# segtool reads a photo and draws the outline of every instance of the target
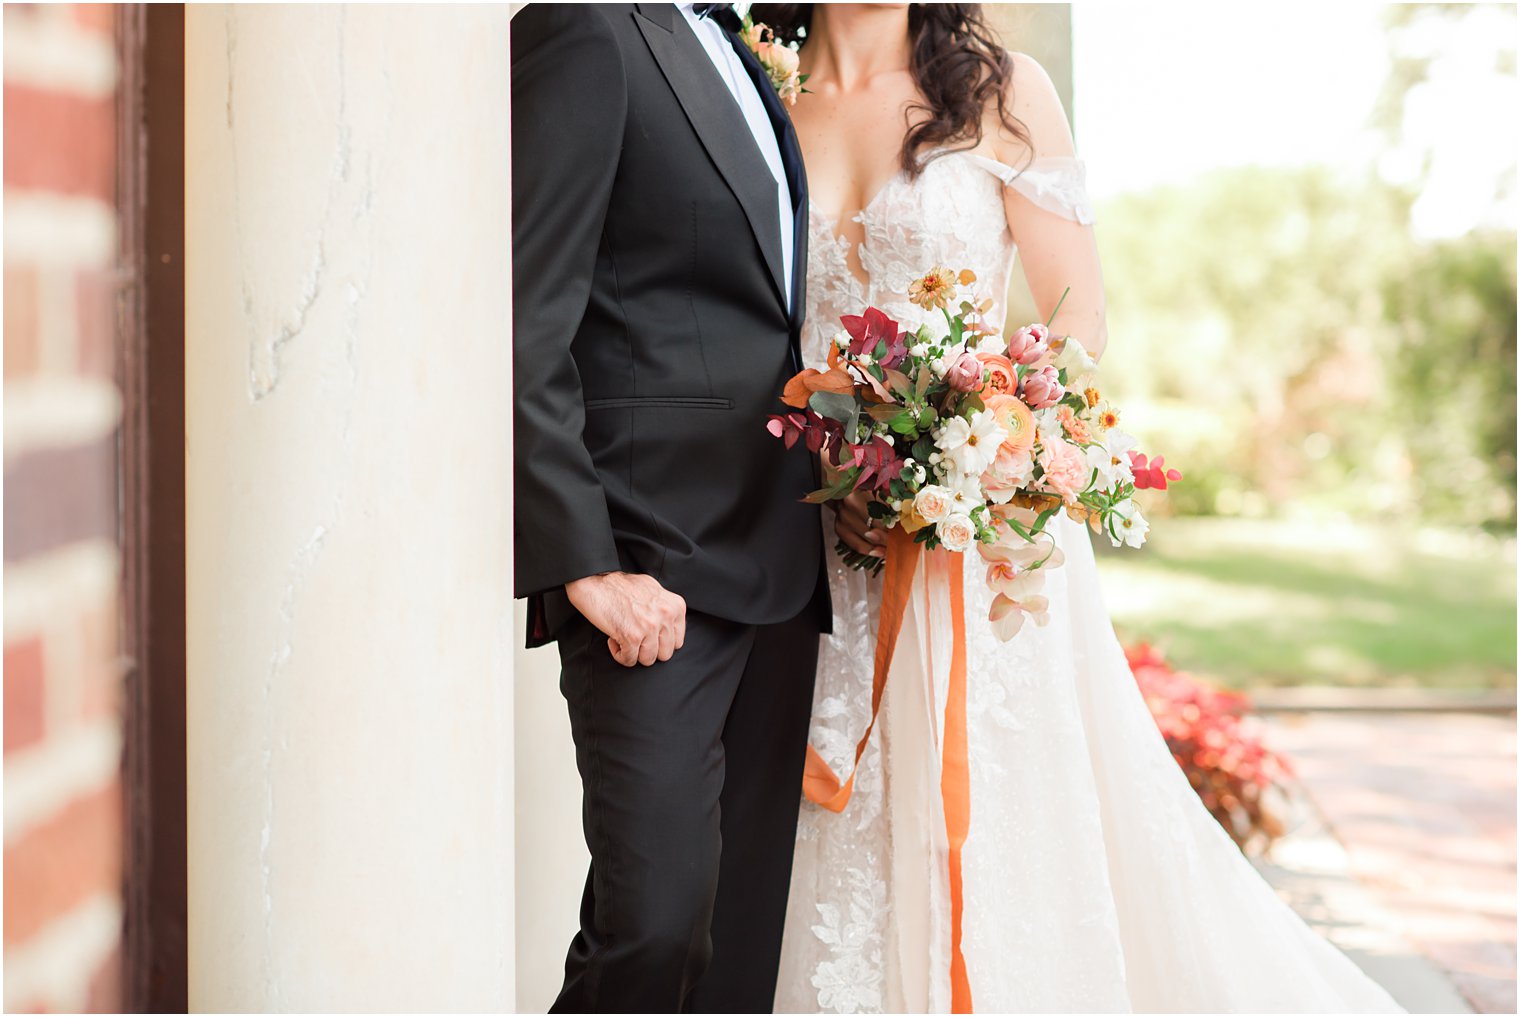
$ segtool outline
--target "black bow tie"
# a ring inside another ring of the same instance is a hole
[[[727,31],[736,32],[740,31],[742,27],[741,21],[731,4],[713,3],[698,3],[693,5],[693,12],[700,18],[708,19]]]

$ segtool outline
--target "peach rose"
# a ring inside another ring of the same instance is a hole
[[[787,79],[798,71],[799,59],[797,52],[786,46],[771,42],[761,42],[754,47],[756,55],[762,64],[773,78]]]
[[[981,352],[976,355],[983,368],[991,373],[980,392],[985,398],[996,395],[1014,395],[1018,387],[1018,377],[1013,363],[1007,356],[989,352]]]
[[[913,507],[915,514],[926,523],[938,523],[950,513],[953,501],[953,493],[941,485],[928,485],[921,489],[915,497]]]
[[[969,549],[976,540],[977,535],[975,525],[969,517],[962,513],[955,513],[942,520],[937,527],[938,538],[945,549],[954,552],[961,552]]]

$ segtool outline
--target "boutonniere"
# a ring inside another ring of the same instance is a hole
[[[767,73],[780,98],[789,105],[794,105],[798,95],[808,90],[802,87],[809,75],[798,73],[799,59],[795,45],[786,45],[776,41],[772,31],[765,23],[755,23],[747,12],[742,19],[741,36],[746,45],[757,58]]]

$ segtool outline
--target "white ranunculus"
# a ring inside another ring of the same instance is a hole
[[[1150,526],[1133,499],[1127,499],[1114,505],[1111,526],[1111,539],[1116,547],[1122,544],[1135,548],[1142,547]]]
[[[1002,336],[995,334],[983,334],[977,344],[977,351],[993,354],[1002,355],[1007,351],[1008,347],[1006,340]]]
[[[1074,379],[1096,371],[1098,365],[1080,341],[1073,337],[1067,337],[1054,358],[1054,365],[1060,370],[1065,370],[1067,379]]]
[[[943,547],[947,550],[954,552],[964,551],[970,548],[976,539],[976,527],[967,514],[956,512],[941,520],[937,526],[937,535]]]
[[[949,515],[953,502],[952,491],[940,485],[928,485],[920,490],[914,500],[914,511],[928,523],[938,523]]]

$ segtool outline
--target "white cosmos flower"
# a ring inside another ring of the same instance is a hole
[[[992,413],[982,410],[974,413],[969,421],[960,416],[949,418],[935,433],[936,444],[958,472],[978,477],[990,466],[1007,435]]]
[[[1121,483],[1127,483],[1133,479],[1133,472],[1128,453],[1138,443],[1132,435],[1115,428],[1108,431],[1100,445],[1090,446],[1084,451],[1088,462],[1098,473],[1098,488],[1110,491]]]
[[[1133,499],[1127,499],[1114,505],[1111,523],[1111,539],[1116,547],[1122,544],[1137,548],[1143,545],[1149,528],[1148,522]]]
[[[1083,449],[1083,453],[1090,467],[1095,470],[1097,475],[1096,486],[1099,490],[1112,490],[1121,484],[1133,479],[1132,469],[1127,455],[1100,444],[1094,444]]]
[[[949,491],[952,504],[951,512],[968,514],[986,502],[979,474],[967,474],[955,471],[946,478],[945,486]]]

